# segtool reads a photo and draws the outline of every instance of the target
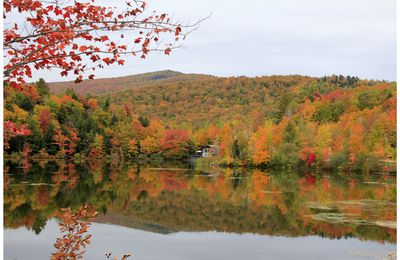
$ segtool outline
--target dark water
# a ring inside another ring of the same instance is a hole
[[[98,162],[85,165],[67,165],[60,163],[26,163],[22,164],[6,163],[4,181],[4,259],[48,259],[56,250],[53,245],[60,233],[58,223],[62,207],[76,209],[86,204],[99,212],[88,232],[93,235],[83,259],[106,259],[106,252],[118,257],[126,253],[134,254],[130,259],[389,259],[388,254],[396,250],[396,177],[383,174],[345,174],[278,172],[251,170],[218,169],[196,170],[186,169],[182,166],[172,166],[102,165]]]

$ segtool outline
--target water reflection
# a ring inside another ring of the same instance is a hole
[[[125,165],[116,163],[104,165],[94,162],[87,165],[78,165],[51,162],[47,163],[31,163],[30,169],[23,168],[18,164],[8,163],[5,170],[4,183],[4,228],[26,227],[38,235],[42,231],[49,219],[58,217],[62,208],[76,209],[88,203],[99,213],[94,222],[110,223],[127,227],[165,234],[180,231],[222,231],[238,233],[253,233],[265,235],[294,237],[315,235],[332,238],[344,238],[353,237],[357,239],[392,243],[396,243],[396,181],[394,176],[382,175],[345,175],[314,173],[302,174],[283,172],[264,172],[256,170],[213,169],[207,172],[178,168],[173,165],[162,169],[152,166]]]

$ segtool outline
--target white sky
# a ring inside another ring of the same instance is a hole
[[[96,72],[96,78],[121,76],[168,69],[189,73],[201,73],[222,76],[235,76],[244,75],[249,76],[283,74],[296,74],[318,76],[337,74],[356,76],[362,78],[396,80],[396,0],[250,0],[244,1],[228,0],[149,0],[149,9],[161,12],[168,12],[181,22],[194,21],[213,13],[211,17],[202,24],[200,28],[187,38],[184,49],[175,50],[170,56],[155,54],[151,55],[145,60],[138,58],[129,58],[124,66],[112,66]],[[48,81],[60,81],[66,79],[60,77],[58,71],[35,73],[35,79],[43,77]]]

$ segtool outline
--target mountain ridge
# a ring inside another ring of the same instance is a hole
[[[183,79],[193,77],[200,76],[214,77],[210,75],[200,74],[186,74],[181,72],[170,70],[163,70],[161,71],[149,72],[119,77],[99,78],[101,79],[85,80],[81,84],[76,84],[72,81],[64,82],[54,82],[48,83],[51,91],[56,94],[61,93],[68,89],[72,89],[80,94],[103,94],[116,92],[133,89],[138,87],[142,87],[156,82],[161,82],[166,81],[175,80],[179,81]]]
[[[278,79],[278,80],[292,77],[315,80],[333,77],[344,78],[351,78],[363,81],[374,82],[389,82],[391,81],[380,80],[360,79],[356,77],[338,75],[334,75],[320,77],[314,76],[294,74],[286,75],[278,75],[248,76],[218,76],[206,74],[192,73],[187,73],[171,70],[162,70],[160,71],[149,72],[117,77],[112,77],[89,80],[85,80],[81,83],[77,84],[72,81],[62,82],[52,82],[48,83],[51,91],[55,94],[60,94],[64,92],[68,89],[72,89],[76,92],[82,95],[98,95],[109,94],[137,89],[148,86],[156,85],[162,83],[180,82],[189,80],[190,81],[196,79],[202,80],[207,79],[234,79],[238,80],[243,79],[251,79],[255,80],[262,79]]]

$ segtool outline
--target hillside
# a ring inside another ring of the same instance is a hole
[[[117,78],[100,79],[85,81],[81,84],[76,84],[72,82],[62,83],[49,83],[52,92],[61,93],[68,89],[72,89],[82,95],[102,95],[98,98],[104,101],[108,97],[113,108],[123,105],[123,109],[129,109],[132,113],[147,118],[159,118],[172,127],[191,127],[200,128],[210,124],[222,125],[226,121],[240,120],[246,122],[256,128],[264,123],[266,117],[278,121],[285,116],[290,116],[296,113],[299,105],[307,99],[314,100],[314,94],[320,95],[338,89],[346,90],[362,87],[377,85],[384,82],[379,82],[363,80],[353,77],[336,76],[320,78],[294,75],[290,76],[240,77],[219,77],[197,74],[187,74],[171,71],[160,71]]]
[[[324,94],[335,90],[339,90],[344,93],[351,93],[371,86],[378,85],[383,82],[363,81],[356,78],[337,76],[318,78],[303,76],[274,76],[250,78],[246,77],[233,77],[227,78],[196,75],[195,77],[180,77],[179,81],[172,80],[149,84],[144,88],[138,88],[112,93],[106,96],[110,98],[111,104],[115,106],[122,105],[129,108],[132,113],[151,118],[156,117],[173,127],[190,127],[200,128],[210,124],[215,124],[220,126],[227,121],[239,120],[250,125],[255,129],[264,123],[267,118],[271,119],[275,122],[279,122],[284,116],[290,117],[298,112],[299,106],[307,100],[316,101]],[[339,114],[335,116],[337,121]]]
[[[183,126],[200,128],[211,123],[221,125],[225,122],[237,119],[247,121],[251,123],[258,123],[266,117],[280,117],[283,111],[277,105],[277,101],[289,94],[296,88],[308,85],[317,79],[300,76],[276,76],[256,78],[238,77],[226,78],[202,76],[198,75],[194,77],[188,77],[179,81],[172,81],[156,82],[143,88],[138,88],[114,93],[107,95],[110,99],[111,104],[128,106],[133,113],[146,117],[157,117],[170,126]],[[252,121],[257,118],[258,122]]]
[[[71,89],[58,95],[50,94],[44,80],[19,92],[7,86],[5,92],[6,152],[18,152],[71,157],[78,153],[92,157],[108,155],[135,159],[144,157],[178,159],[188,158],[195,151],[209,144],[215,144],[218,150],[218,163],[230,165],[248,165],[278,167],[320,167],[341,170],[371,171],[391,169],[385,164],[396,159],[396,83],[360,79],[348,76],[313,77],[294,75],[289,76],[241,77],[218,77],[165,71],[120,78],[94,80],[74,87],[81,88],[78,94]],[[58,92],[68,89],[71,83],[50,84],[51,91]]]
[[[90,80],[85,80],[80,84],[76,84],[73,82],[61,82],[49,83],[49,86],[52,92],[58,94],[63,92],[68,89],[72,89],[78,93],[83,95],[90,94],[102,94],[112,92],[117,92],[123,90],[136,88],[145,86],[157,82],[174,81],[178,81],[185,78],[193,76],[194,75],[184,74],[179,72],[168,70],[160,71],[121,77]]]

